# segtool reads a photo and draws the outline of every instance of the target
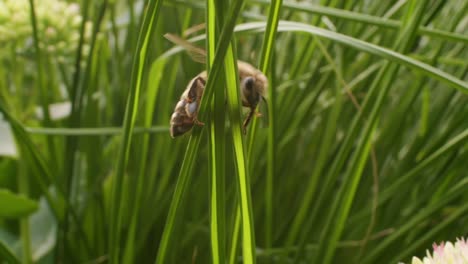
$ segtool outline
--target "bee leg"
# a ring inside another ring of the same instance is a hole
[[[247,133],[247,131],[245,126],[243,124],[242,130],[242,132],[245,136]]]
[[[206,125],[203,123],[204,122],[199,121],[197,117],[194,117],[193,121],[195,125],[202,126]]]
[[[248,126],[251,120],[255,113],[255,108],[251,108],[250,112],[248,114],[243,123],[242,130],[245,136],[247,130],[247,126]]]

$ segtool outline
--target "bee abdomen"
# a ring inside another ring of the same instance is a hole
[[[193,126],[194,125],[193,120],[192,118],[188,116],[185,110],[187,102],[183,99],[177,103],[174,112],[171,117],[170,124],[170,134],[173,138],[181,135],[185,133],[190,130]]]

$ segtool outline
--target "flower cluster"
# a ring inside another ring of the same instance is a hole
[[[69,3],[59,0],[41,0],[35,2],[35,11],[38,30],[39,46],[43,51],[61,61],[66,61],[72,59],[76,52],[80,36],[80,29],[83,19],[80,13],[79,5],[75,3]],[[28,0],[4,0],[0,2],[0,45],[4,46],[10,44],[14,45],[16,52],[29,54],[33,53],[32,28],[30,13],[30,6]],[[92,22],[86,22],[85,27],[85,44],[83,48],[85,54],[89,49],[88,43],[91,35],[92,27]]]
[[[435,242],[433,245],[433,255],[427,250],[427,256],[422,260],[416,257],[413,257],[411,264],[468,264],[468,240],[461,238],[463,239],[458,239],[454,245],[450,242],[445,243],[443,242],[438,246]]]

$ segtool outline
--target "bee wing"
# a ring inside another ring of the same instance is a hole
[[[174,34],[169,33],[165,33],[164,37],[173,43],[182,47],[187,50],[188,53],[192,59],[196,62],[202,63],[206,63],[206,52],[205,50],[182,38]]]
[[[205,29],[206,28],[206,24],[204,23],[200,23],[202,24],[195,25],[187,29],[183,32],[183,35],[185,38],[197,32]]]

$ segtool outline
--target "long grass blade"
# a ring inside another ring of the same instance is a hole
[[[275,49],[276,37],[277,29],[280,17],[282,4],[283,0],[274,0],[271,3],[262,49],[260,60],[260,69],[270,79],[270,83],[268,91],[268,107],[269,111],[268,116],[268,121],[269,125],[268,132],[268,166],[267,175],[265,181],[265,224],[265,247],[268,248],[272,246],[273,228],[273,216],[274,184],[273,180],[274,178],[276,158],[276,131],[275,127],[276,117],[275,111],[276,107],[276,89],[275,82],[272,81],[272,77],[274,78],[275,73],[274,68],[269,72],[272,63],[272,59]],[[252,127],[256,127],[253,123]]]
[[[238,174],[239,194],[242,223],[242,237],[243,259],[245,263],[256,263],[255,246],[255,230],[253,224],[253,217],[249,178],[247,162],[246,163],[242,127],[242,123],[240,113],[240,99],[238,85],[237,62],[234,50],[230,45],[225,63],[228,101],[230,121],[231,121],[235,156],[235,160]]]
[[[172,241],[171,236],[175,227],[175,222],[181,211],[181,206],[184,195],[186,191],[186,188],[190,181],[191,171],[201,139],[201,128],[194,128],[187,147],[170,207],[165,226],[159,246],[157,258],[155,264],[166,264]],[[242,7],[243,1],[236,1],[230,10],[222,30],[217,44],[216,51],[211,70],[205,88],[204,93],[199,112],[202,121],[207,115],[206,111],[213,94],[215,84],[222,68],[222,64],[230,42],[231,37],[233,33],[235,22]]]
[[[212,259],[214,264],[222,263],[226,263],[226,244],[225,225],[226,221],[225,216],[225,177],[226,173],[225,162],[225,99],[224,78],[221,78],[214,92],[213,101],[211,109],[211,119],[210,128],[211,170],[210,227]],[[219,29],[222,28],[226,6],[223,1],[207,0],[207,19],[207,49],[208,51],[206,61],[209,74],[215,56],[217,39],[219,35]]]
[[[419,71],[423,74],[446,83],[464,93],[468,93],[468,83],[427,64],[416,60],[410,57],[395,51],[351,37],[342,34],[297,22],[279,21],[278,31],[299,32],[304,32],[328,39],[335,41],[344,45],[352,47],[364,52],[375,55]],[[253,22],[244,24],[238,26],[238,31],[262,31],[266,24],[262,22]]]
[[[119,156],[117,162],[116,174],[114,183],[112,187],[112,199],[110,219],[109,246],[109,259],[110,263],[118,263],[121,257],[120,253],[121,241],[123,211],[121,207],[123,199],[123,179],[128,161],[133,130],[135,125],[137,110],[143,78],[143,70],[145,66],[145,60],[153,26],[155,26],[162,1],[158,0],[156,1],[150,1],[145,13],[142,26],[140,30],[137,47],[132,69],[132,79],[123,124],[124,131],[122,137],[122,143],[119,152]]]

